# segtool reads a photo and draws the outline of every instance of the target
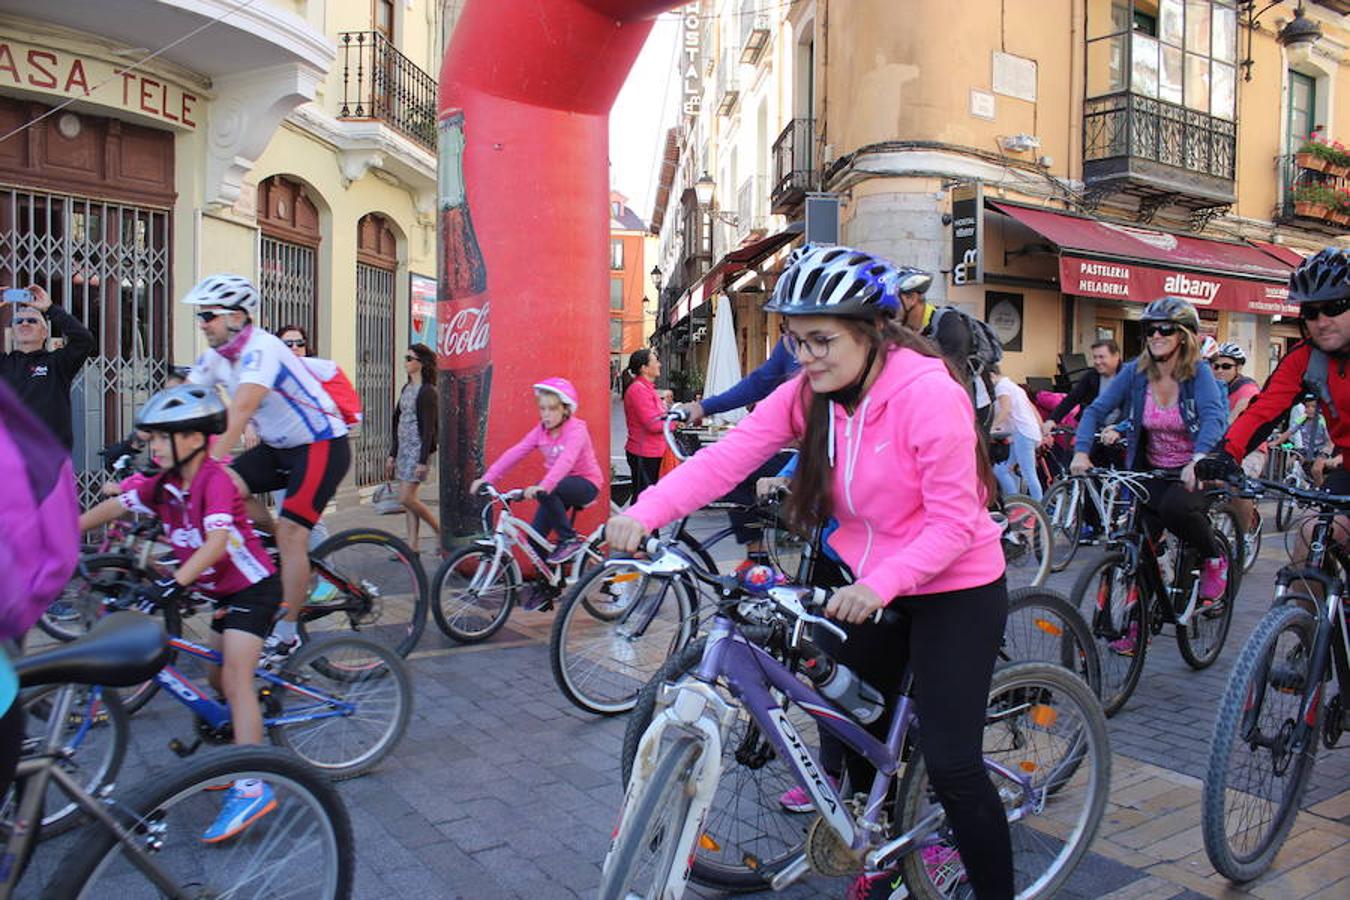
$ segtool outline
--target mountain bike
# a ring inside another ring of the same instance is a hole
[[[1102,674],[1102,704],[1107,715],[1112,716],[1126,704],[1141,676],[1149,642],[1167,623],[1174,626],[1179,652],[1191,669],[1205,669],[1217,660],[1229,630],[1241,572],[1240,564],[1223,533],[1215,533],[1215,539],[1230,561],[1227,585],[1222,596],[1204,604],[1199,600],[1200,560],[1199,552],[1165,531],[1157,517],[1144,511],[1140,501],[1148,494],[1142,479],[1147,476],[1175,480],[1168,472],[1144,473],[1093,468],[1089,474],[1110,486],[1116,497],[1121,509],[1110,521],[1113,527],[1105,542],[1105,554],[1083,570],[1072,590],[1071,601],[1089,622],[1097,644]],[[1210,491],[1211,503],[1223,503],[1227,492]]]
[[[823,590],[780,586],[752,593],[735,578],[707,573],[676,548],[658,542],[647,546],[652,561],[632,564],[665,571],[682,569],[715,592],[716,613],[694,674],[661,686],[648,727],[625,734],[626,795],[602,873],[600,897],[680,897],[690,879],[723,890],[782,889],[811,872],[833,876],[882,871],[898,863],[910,892],[924,898],[945,896],[915,851],[951,842],[944,814],[930,793],[922,759],[912,752],[910,726],[917,724],[908,676],[883,743],[803,680],[805,659],[823,659],[812,642],[813,628],[845,633],[817,613],[827,594]],[[984,743],[987,768],[1007,807],[1013,838],[1017,885],[1021,897],[1050,896],[1067,879],[1088,848],[1103,814],[1109,782],[1110,754],[1103,714],[1083,681],[1054,665],[1027,663],[1001,668],[994,676]],[[780,810],[779,845],[764,841],[765,828],[756,829],[754,845],[735,840],[735,831],[750,812],[738,803],[732,815],[712,814],[726,752],[759,771],[772,760],[784,761],[794,783],[807,791],[818,813],[803,835],[801,816]],[[816,728],[826,729],[877,767],[878,773],[867,795],[843,794],[824,776],[811,749]],[[886,800],[897,776],[900,784],[892,803]]]
[[[990,511],[990,515],[1002,530],[1001,541],[1009,583],[1018,586],[1041,586],[1052,570],[1054,541],[1050,521],[1041,504],[1027,496],[1015,494],[1000,498],[998,507]]]
[[[1307,563],[1286,565],[1277,573],[1274,601],[1241,650],[1224,691],[1214,729],[1203,794],[1202,823],[1206,853],[1216,870],[1236,883],[1252,880],[1267,870],[1293,827],[1316,760],[1319,741],[1330,751],[1350,726],[1346,690],[1350,685],[1350,628],[1343,600],[1350,558],[1334,531],[1336,518],[1350,512],[1350,496],[1327,494],[1265,479],[1244,479],[1245,487],[1273,493],[1314,510]]]
[[[26,741],[15,777],[16,804],[10,803],[3,823],[7,865],[0,867],[0,900],[8,900],[26,873],[50,874],[45,896],[91,900],[120,896],[273,898],[278,896],[338,900],[352,896],[355,856],[351,824],[341,798],[324,777],[289,753],[266,747],[223,747],[156,777],[124,796],[92,792],[62,766],[66,744],[63,725],[74,711],[82,685],[132,686],[149,678],[166,663],[165,633],[160,623],[133,613],[106,616],[84,637],[15,663],[22,688],[56,686],[44,738]],[[221,788],[243,778],[265,779],[276,795],[277,807],[232,841],[206,845],[200,837],[220,811]],[[55,791],[67,798],[90,822],[78,843],[59,861],[33,857],[40,829],[15,824],[41,821]]]
[[[1285,484],[1300,490],[1309,490],[1314,488],[1301,455],[1292,444],[1286,443],[1277,448],[1283,455],[1283,463],[1279,468],[1284,472],[1280,480]],[[1275,526],[1277,530],[1284,531],[1288,529],[1292,521],[1294,511],[1298,505],[1295,498],[1286,493],[1280,493],[1277,499]]]

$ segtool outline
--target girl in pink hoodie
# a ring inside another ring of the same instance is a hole
[[[542,453],[548,468],[538,483],[525,489],[526,498],[538,499],[539,506],[532,524],[534,529],[545,537],[556,532],[558,545],[548,558],[549,563],[569,559],[583,545],[569,520],[567,509],[582,509],[595,499],[603,478],[585,422],[574,416],[579,404],[577,391],[567,379],[554,376],[533,385],[539,407],[540,423],[490,465],[482,477],[471,484],[471,493],[475,493],[483,483],[495,483],[535,448]]]
[[[828,543],[850,567],[854,581],[834,592],[826,612],[845,624],[850,636],[832,655],[894,701],[907,663],[915,674],[915,698],[921,722],[920,744],[934,789],[949,816],[967,873],[978,898],[1012,898],[1012,859],[1006,816],[981,759],[988,689],[1008,609],[1000,531],[986,510],[995,488],[968,394],[932,346],[894,322],[896,269],[887,262],[850,248],[805,246],[795,252],[766,309],[788,317],[784,339],[804,368],[801,374],[780,386],[720,442],[706,448],[645,492],[623,515],[611,518],[605,534],[613,550],[635,550],[643,535],[720,497],[775,452],[797,440],[802,447],[788,511],[801,526],[814,526],[833,517],[839,522]],[[841,748],[822,743],[822,765],[837,776],[842,770]],[[871,622],[871,615],[885,605],[902,611],[899,624]],[[872,783],[865,762],[849,760],[854,785]],[[872,727],[882,740],[890,717],[882,716]]]

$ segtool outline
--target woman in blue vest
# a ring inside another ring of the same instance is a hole
[[[1227,581],[1228,561],[1214,538],[1203,495],[1195,493],[1194,463],[1220,445],[1227,423],[1227,393],[1201,358],[1198,315],[1192,304],[1179,298],[1165,297],[1149,303],[1140,319],[1147,347],[1134,364],[1124,366],[1108,388],[1084,411],[1075,436],[1075,453],[1070,469],[1076,475],[1092,467],[1088,455],[1102,420],[1113,410],[1121,411],[1121,422],[1102,433],[1102,443],[1115,444],[1126,430],[1132,434],[1126,457],[1127,468],[1138,470],[1164,470],[1179,476],[1179,481],[1159,478],[1147,479],[1145,507],[1157,514],[1166,528],[1201,552],[1203,559],[1199,592],[1202,602],[1222,597]],[[1110,645],[1113,650],[1124,655],[1132,654],[1141,636],[1132,633]]]

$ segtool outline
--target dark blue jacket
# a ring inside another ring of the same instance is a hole
[[[797,372],[800,367],[795,355],[789,351],[781,338],[776,344],[769,358],[760,366],[728,390],[700,401],[706,416],[727,412],[762,400],[781,384]]]
[[[1127,452],[1126,466],[1132,469],[1144,467],[1137,464],[1146,439],[1143,434],[1143,417],[1145,394],[1148,388],[1147,375],[1137,367],[1137,359],[1123,364],[1116,378],[1084,411],[1075,434],[1075,451],[1086,453],[1091,450],[1096,432],[1100,429],[1104,417],[1112,410],[1121,410],[1121,420],[1114,427],[1121,432],[1132,432]],[[1180,401],[1183,420],[1193,440],[1195,454],[1207,454],[1218,448],[1227,426],[1227,390],[1220,384],[1208,365],[1199,364],[1194,378],[1180,383]]]

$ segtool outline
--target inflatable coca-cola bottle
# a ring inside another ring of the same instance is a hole
[[[463,175],[464,115],[460,109],[446,112],[439,121],[438,202],[439,215],[437,324],[438,330],[438,383],[440,398],[439,461],[443,546],[449,547],[452,538],[480,531],[482,500],[469,495],[469,484],[482,473],[492,368],[489,338],[490,305],[484,261],[472,223]]]

